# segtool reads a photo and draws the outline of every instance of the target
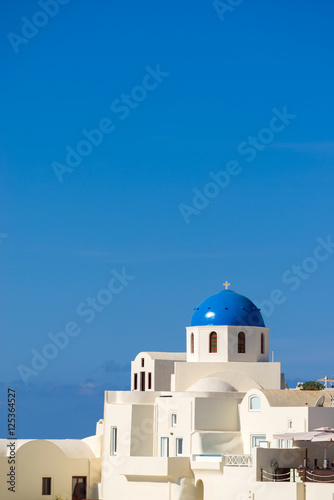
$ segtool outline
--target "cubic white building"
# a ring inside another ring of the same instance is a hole
[[[226,289],[203,301],[194,311],[190,326],[186,328],[186,353],[168,353],[144,352],[138,354],[131,366],[131,391],[105,391],[104,418],[99,422],[97,435],[77,443],[70,439],[68,448],[62,450],[64,466],[54,447],[65,448],[61,443],[47,441],[31,442],[22,445],[22,450],[26,447],[25,460],[34,462],[33,449],[38,445],[40,458],[34,472],[34,484],[23,478],[16,481],[28,481],[24,486],[24,495],[15,497],[24,500],[40,500],[60,495],[65,499],[98,498],[105,500],[151,499],[156,500],[277,500],[334,500],[334,471],[299,467],[323,462],[323,447],[318,444],[273,438],[275,434],[310,431],[322,426],[334,427],[334,410],[331,391],[314,391],[286,390],[280,363],[269,362],[269,330],[265,325],[260,311],[248,298]],[[87,489],[73,490],[73,477],[83,477]],[[2,487],[0,494],[1,499],[16,498]],[[331,463],[334,458],[334,446],[328,448],[327,457]],[[1,474],[4,470],[6,454],[0,452]],[[47,479],[51,496],[41,493]],[[69,455],[71,447],[77,450],[75,455]],[[54,459],[58,466],[50,466]]]

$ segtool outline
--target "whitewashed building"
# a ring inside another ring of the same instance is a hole
[[[25,495],[16,498],[43,500],[49,496],[41,493],[46,478],[50,477],[50,495],[63,494],[63,499],[98,498],[105,500],[129,500],[134,498],[151,500],[277,500],[334,500],[334,470],[311,469],[317,463],[321,467],[323,456],[323,446],[317,444],[274,438],[274,434],[309,431],[321,426],[334,427],[333,392],[286,390],[280,363],[269,361],[269,329],[265,325],[260,311],[249,299],[227,288],[203,301],[194,311],[190,326],[186,328],[186,353],[140,352],[131,365],[131,391],[105,391],[104,418],[98,424],[97,436],[83,440],[85,447],[78,451],[66,473],[57,453],[52,452],[58,465],[54,469],[54,474],[47,476],[47,471],[40,462],[34,473],[34,491],[30,492],[33,486],[26,478]],[[78,488],[73,492],[73,477],[84,477],[87,487],[78,497]],[[37,446],[44,447],[47,454],[53,445],[62,448],[61,444],[45,441]],[[334,450],[329,445],[327,454],[330,465],[334,459]],[[1,489],[1,499],[16,497]],[[69,463],[70,456],[63,450],[65,460]],[[0,459],[0,464],[4,464],[4,454]],[[33,447],[32,443],[30,452],[32,461]]]

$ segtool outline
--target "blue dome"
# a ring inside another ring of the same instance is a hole
[[[220,325],[243,326],[247,326],[266,327],[259,309],[247,298],[230,290],[222,290],[222,291],[207,298],[194,311],[191,322],[191,326]]]

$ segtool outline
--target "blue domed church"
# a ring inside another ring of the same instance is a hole
[[[313,430],[334,428],[334,396],[326,391],[283,390],[285,386],[280,363],[269,361],[269,331],[257,306],[246,297],[228,289],[229,283],[225,282],[223,290],[208,297],[194,309],[190,323],[186,328],[186,352],[139,352],[131,366],[131,391],[104,391],[104,417],[96,425],[96,435],[80,440],[17,440],[17,461],[20,472],[17,499],[41,500],[47,497],[68,499],[131,500],[135,498],[149,500],[229,500],[244,499],[329,500],[334,498],[334,473],[326,468],[334,460],[334,447],[328,449],[324,468],[315,476],[315,471],[306,471],[308,460],[321,462],[325,449],[318,443],[307,443],[307,450],[293,442],[291,436],[310,435]],[[0,441],[0,472],[4,478],[8,472],[8,439]],[[5,478],[0,485],[0,500],[11,499]],[[318,484],[323,480],[332,484]]]
[[[107,391],[105,395],[102,466],[106,472],[106,479],[102,481],[102,497],[106,499],[130,500],[134,496],[154,500],[158,498],[173,500],[228,500],[243,499],[264,500],[284,497],[288,500],[314,500],[322,497],[320,492],[296,482],[296,470],[303,461],[303,448],[291,448],[290,440],[276,439],[275,434],[289,431],[309,431],[317,425],[334,425],[334,409],[329,408],[331,401],[329,396],[321,398],[321,403],[328,408],[319,407],[319,395],[297,390],[286,390],[280,362],[269,361],[269,331],[257,306],[245,296],[228,289],[229,283],[225,281],[223,290],[208,297],[194,309],[190,323],[186,328],[186,352],[140,352],[131,365],[131,392]],[[312,451],[314,457],[322,451],[318,449]],[[327,491],[334,496],[334,486]]]
[[[187,328],[187,362],[219,362],[243,361],[264,362],[269,360],[269,329],[265,325],[260,310],[246,297],[228,289],[224,290],[205,299],[194,311],[191,321],[191,326]]]
[[[186,391],[195,384],[208,385],[207,378],[210,374],[219,372],[219,379],[237,390],[247,389],[252,386],[280,389],[284,382],[280,363],[269,363],[269,329],[265,325],[261,312],[251,300],[244,296],[228,289],[229,283],[225,281],[223,290],[208,297],[195,308],[191,319],[190,326],[186,328],[186,353],[159,353],[153,352],[139,353],[132,363],[132,382],[131,389],[138,392],[163,390]],[[205,383],[201,380],[205,377]]]

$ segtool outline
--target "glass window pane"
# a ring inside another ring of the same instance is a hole
[[[112,427],[111,430],[111,436],[110,451],[111,455],[115,455],[117,452],[117,427]]]
[[[249,409],[253,411],[257,411],[261,410],[261,401],[260,397],[256,396],[251,396],[249,402]]]
[[[176,438],[176,454],[177,456],[182,455],[183,451],[183,438]]]
[[[168,457],[169,455],[169,438],[167,437],[162,437],[161,440],[161,457]]]
[[[210,353],[217,353],[217,333],[215,332],[211,332],[209,338],[210,339],[209,350]]]
[[[75,498],[77,497],[77,479],[76,477],[72,477],[72,497]]]
[[[260,442],[262,441],[266,441],[266,435],[253,435],[252,438],[252,447],[260,446]]]
[[[87,477],[83,477],[73,476],[72,479],[72,500],[81,500],[86,499],[86,495]]]
[[[246,351],[246,346],[245,333],[243,332],[239,332],[238,337],[238,353],[245,353]]]

